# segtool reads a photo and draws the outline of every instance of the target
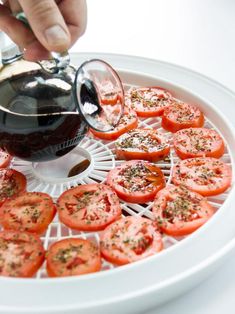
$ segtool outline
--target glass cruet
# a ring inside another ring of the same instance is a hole
[[[35,162],[52,160],[64,155],[77,146],[86,133],[89,127],[101,132],[107,132],[113,129],[118,123],[123,113],[124,99],[124,93],[122,83],[117,73],[109,64],[102,60],[94,59],[85,62],[77,69],[71,65],[68,53],[59,54],[54,52],[52,60],[33,62],[25,61],[17,46],[14,45],[2,52],[2,65],[0,71],[0,146],[12,155],[22,159]]]

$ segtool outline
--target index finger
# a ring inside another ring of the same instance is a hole
[[[71,45],[80,37],[84,34],[86,28],[87,22],[87,8],[86,1],[84,0],[70,0],[68,6],[68,2],[67,0],[63,0],[58,3],[58,6],[62,14],[71,36]]]

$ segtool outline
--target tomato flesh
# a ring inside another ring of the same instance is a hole
[[[173,138],[175,153],[182,159],[198,157],[209,157],[220,158],[224,154],[225,148],[224,142],[220,135],[216,131],[211,129],[201,128],[190,128],[184,129],[179,131],[175,133]]]
[[[214,213],[214,209],[207,201],[204,197],[199,194],[189,190],[183,186],[177,186],[171,185],[158,192],[155,199],[152,209],[154,215],[157,223],[160,229],[165,233],[172,236],[182,236],[187,235],[193,232],[205,223]]]
[[[153,200],[157,192],[165,186],[165,179],[161,169],[154,164],[146,161],[138,160],[124,162],[122,165],[115,168],[110,171],[107,177],[107,182],[116,192],[119,197],[123,200],[127,202],[134,203],[145,203]]]
[[[2,231],[0,234],[0,276],[21,277],[32,277],[37,271],[43,263],[45,254],[42,243],[39,238],[35,235],[26,232],[8,231]]]
[[[209,196],[216,195],[220,194],[224,192],[229,188],[231,184],[232,174],[230,166],[226,164],[220,160],[214,158],[208,157],[203,157],[199,158],[193,158],[182,160],[174,166],[172,180],[174,184],[179,185],[184,185],[190,189],[204,196]]]
[[[172,105],[168,106],[164,111],[162,118],[162,127],[167,130],[174,133],[182,129],[193,127],[193,128],[198,127],[202,127],[204,124],[204,116],[202,112],[200,111],[198,107],[185,103],[177,101],[175,101]]]
[[[26,186],[27,182],[26,183],[26,178],[22,173],[17,171],[13,169],[0,169],[0,206],[6,200],[18,195],[26,190]]]
[[[0,208],[0,222],[4,229],[9,229],[19,231],[26,231],[34,233],[40,234],[44,233],[55,216],[56,210],[55,206],[52,199],[48,194],[39,192],[26,192],[22,194],[11,199],[5,201],[3,205]]]
[[[96,272],[101,269],[101,259],[99,250],[96,245],[92,242],[88,240],[73,238],[69,238],[53,243],[48,250],[46,258],[47,264],[46,266],[48,275],[51,277],[56,277],[73,276]]]
[[[152,117],[161,116],[166,107],[168,107],[173,101],[172,95],[166,90],[160,87],[141,87],[137,88],[133,88],[129,90],[126,96],[126,104],[132,109],[136,112],[139,117]]]
[[[10,155],[2,149],[0,147],[0,168],[4,168],[8,167],[10,163],[12,158],[11,155]]]
[[[121,209],[120,205],[119,200],[116,194],[109,186],[102,184],[89,184],[87,185],[82,185],[68,190],[63,193],[59,198],[57,203],[59,216],[60,221],[70,228],[82,231],[95,231],[102,230],[108,225],[117,219],[121,216]]]
[[[112,131],[104,132],[99,132],[94,130],[90,128],[90,132],[97,137],[104,140],[115,140],[121,135],[137,127],[138,125],[138,119],[136,113],[132,110],[125,108],[124,112],[118,124]]]
[[[104,80],[101,82],[96,82],[98,89],[101,101],[102,104],[109,105],[114,105],[123,99],[122,98],[121,91],[109,80]]]
[[[139,159],[146,160],[154,162],[163,159],[169,155],[170,150],[170,146],[163,134],[154,130],[150,129],[135,129],[126,133],[119,137],[115,144],[116,148],[116,155],[118,159],[123,159],[128,160]]]
[[[137,261],[147,257],[155,254],[163,249],[163,244],[161,235],[158,230],[157,226],[154,222],[149,219],[140,217],[126,217],[115,222],[106,228],[101,235],[101,253],[104,258],[108,261],[117,265],[122,265]]]

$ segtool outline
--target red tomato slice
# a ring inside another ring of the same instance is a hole
[[[170,146],[167,141],[163,134],[155,130],[149,129],[135,129],[126,133],[119,137],[115,145],[116,147],[116,154],[118,159],[123,159],[127,160],[140,159],[151,161],[157,161],[163,159],[169,155],[170,150]]]
[[[140,87],[138,88],[132,88],[127,94],[126,99],[126,103],[131,109],[135,110],[138,116],[143,117],[153,117],[162,115],[165,108],[171,104],[173,100],[172,95],[166,90],[160,87]]]
[[[101,259],[99,250],[95,244],[88,240],[73,238],[69,238],[53,243],[48,250],[46,258],[47,264],[46,266],[48,275],[51,277],[56,277],[73,276],[96,272],[101,269]]]
[[[26,232],[8,231],[2,231],[0,234],[0,276],[21,277],[32,277],[38,270],[42,264],[44,260],[45,254],[44,249],[42,243],[39,238],[35,235]]]
[[[161,169],[154,164],[149,162],[140,160],[134,161],[128,161],[110,171],[107,177],[107,182],[116,192],[118,196],[122,199],[127,202],[134,203],[145,203],[153,200],[157,192],[165,186],[165,179]]]
[[[138,125],[138,119],[136,113],[132,110],[126,109],[125,108],[124,113],[120,120],[118,125],[111,131],[107,132],[99,132],[94,130],[90,128],[90,130],[92,133],[92,134],[101,139],[106,140],[115,140],[121,135],[132,129],[136,128]]]
[[[82,231],[95,231],[102,230],[108,225],[117,219],[121,216],[121,209],[120,205],[119,200],[116,194],[109,186],[102,184],[89,184],[75,187],[64,192],[59,198],[57,203],[59,216],[60,221],[70,228]]]
[[[12,157],[11,155],[10,155],[2,149],[0,147],[0,168],[4,168],[8,167],[11,161]]]
[[[177,185],[184,185],[190,189],[204,196],[210,196],[219,194],[225,192],[229,188],[231,184],[232,174],[230,166],[219,160],[214,158],[208,157],[192,158],[180,161],[173,169],[173,183]]]
[[[55,206],[52,199],[48,194],[39,192],[27,192],[22,194],[11,199],[5,201],[3,205],[0,208],[0,222],[4,229],[10,229],[18,231],[26,231],[34,233],[41,234],[46,231],[48,226],[54,218],[56,211]]]
[[[13,169],[0,169],[0,205],[6,200],[10,198],[20,194],[20,193],[25,192],[27,183],[26,181],[26,177],[21,173]]]
[[[115,105],[120,99],[121,98],[120,91],[110,80],[104,80],[101,82],[96,82],[97,88],[98,92],[99,90],[100,97],[102,104],[106,104]]]
[[[204,116],[202,112],[200,111],[198,107],[186,103],[180,102],[179,101],[167,107],[164,111],[162,118],[162,127],[167,130],[171,132],[175,132],[182,129],[193,127],[202,127],[204,124]]]
[[[193,232],[201,226],[214,214],[214,210],[212,206],[208,203],[206,199],[199,194],[189,190],[185,187],[181,186],[176,186],[170,185],[157,193],[153,206],[152,210],[155,216],[157,224],[162,231],[167,234],[173,236],[182,236],[187,235]]]
[[[137,217],[130,217],[130,216],[119,220],[109,226],[105,229],[101,235],[101,244],[100,242],[102,256],[108,261],[118,265],[122,265],[140,260],[147,257],[155,254],[163,249],[163,244],[161,235],[158,230],[156,223],[147,218]]]
[[[225,148],[224,142],[220,135],[216,131],[211,129],[201,128],[191,128],[185,129],[179,131],[175,133],[173,138],[175,153],[182,159],[198,157],[209,157],[220,158],[224,154]]]

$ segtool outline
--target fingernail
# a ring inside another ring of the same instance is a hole
[[[68,35],[60,25],[55,25],[45,30],[45,36],[47,41],[49,45],[54,46],[62,45],[64,44],[68,44],[69,40],[69,39]]]

